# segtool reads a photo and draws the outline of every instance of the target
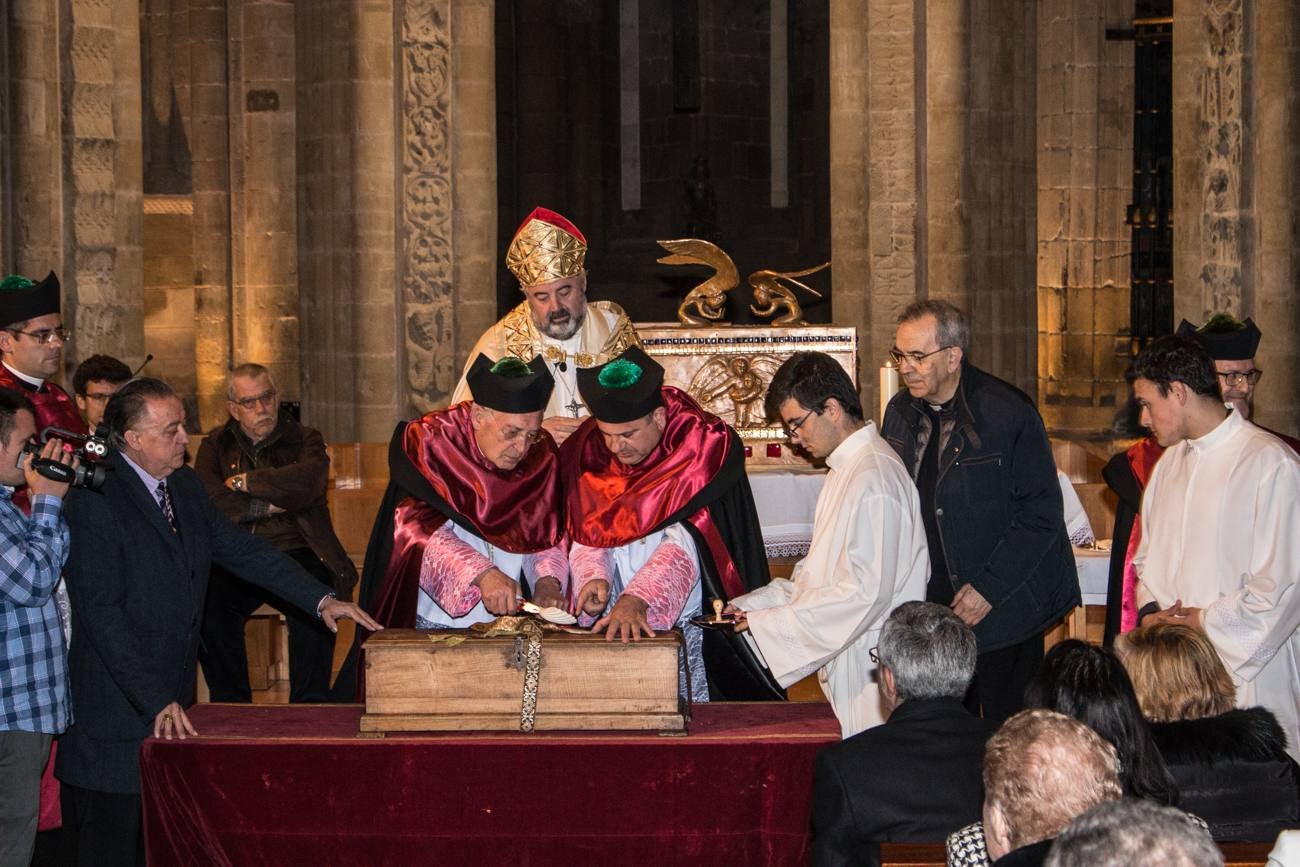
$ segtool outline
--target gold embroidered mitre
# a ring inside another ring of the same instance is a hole
[[[524,221],[516,232],[507,250],[506,265],[516,277],[523,289],[562,278],[575,276],[584,270],[587,247],[586,239],[575,225],[558,213],[538,206]]]

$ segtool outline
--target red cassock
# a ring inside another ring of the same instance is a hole
[[[595,420],[590,418],[562,445],[561,462],[570,541],[597,548],[619,548],[673,524],[682,523],[694,537],[701,557],[704,598],[729,599],[766,584],[770,579],[755,506],[745,471],[743,445],[735,432],[719,418],[702,410],[684,391],[666,385],[660,392],[667,419],[660,442],[639,464],[626,466],[606,447]],[[712,694],[722,698],[755,700],[785,697],[781,689],[739,636],[708,630],[703,651]]]
[[[421,562],[427,537],[449,520],[496,547],[515,553],[538,553],[559,544],[563,532],[559,466],[555,444],[548,434],[530,449],[524,460],[512,470],[502,471],[483,456],[474,439],[470,418],[470,405],[467,401],[400,426],[391,441],[389,455],[390,483],[374,527],[363,572],[361,594],[362,605],[384,626],[410,628],[415,625]]]

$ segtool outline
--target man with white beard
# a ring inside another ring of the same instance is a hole
[[[544,414],[543,426],[560,445],[590,413],[577,390],[577,370],[607,363],[629,347],[642,345],[628,317],[618,305],[608,301],[587,302],[586,238],[575,225],[560,214],[538,206],[524,221],[513,237],[506,253],[506,264],[518,280],[526,299],[486,332],[468,355],[472,361],[482,354],[494,362],[509,354],[526,363],[541,354],[556,384]],[[454,404],[471,398],[464,372],[450,400]]]

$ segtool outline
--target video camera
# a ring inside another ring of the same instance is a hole
[[[101,490],[113,466],[104,461],[109,452],[106,429],[101,425],[92,435],[79,434],[52,426],[40,431],[39,443],[29,442],[24,446],[23,453],[32,455],[31,465],[34,470],[44,477],[76,487],[96,491]],[[57,438],[73,446],[75,455],[80,459],[79,465],[74,467],[49,459],[38,457],[42,447],[52,438]]]

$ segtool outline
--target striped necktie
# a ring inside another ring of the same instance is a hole
[[[173,532],[177,530],[175,515],[172,502],[166,482],[164,481],[159,483],[156,489],[156,495],[160,506]]]

